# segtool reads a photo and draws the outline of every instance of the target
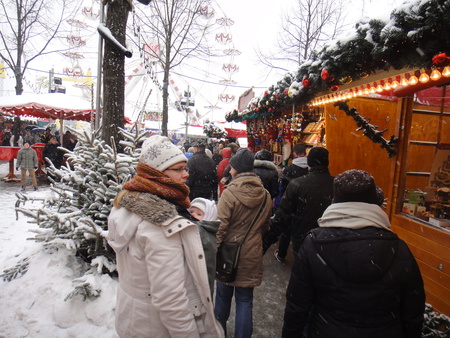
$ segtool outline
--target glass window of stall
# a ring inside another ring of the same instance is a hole
[[[450,230],[450,83],[440,86],[430,88],[414,93],[412,105],[412,112],[410,118],[410,129],[408,135],[407,151],[404,176],[405,180],[401,213],[428,223],[434,226]]]

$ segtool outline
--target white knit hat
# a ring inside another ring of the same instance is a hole
[[[204,215],[203,220],[206,221],[216,221],[217,219],[217,207],[214,201],[209,200],[204,198],[195,198],[191,203],[191,207],[196,207],[204,212]]]
[[[140,157],[139,161],[148,165],[160,171],[163,171],[173,165],[180,162],[187,162],[187,159],[183,152],[166,137],[158,135],[153,135],[144,141],[142,148]]]

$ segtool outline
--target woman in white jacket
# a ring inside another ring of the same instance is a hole
[[[114,202],[114,206],[109,217],[109,227],[108,242],[116,252],[119,277],[116,310],[116,329],[120,337],[224,337],[223,330],[215,319],[203,249],[198,228],[195,223],[180,215],[189,207],[189,190],[185,183],[188,176],[186,169],[186,157],[168,138],[160,136],[151,136],[144,143],[134,179],[126,183]]]

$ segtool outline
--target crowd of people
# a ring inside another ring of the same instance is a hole
[[[407,245],[391,231],[388,217],[381,207],[384,197],[371,175],[365,171],[353,169],[332,177],[328,168],[330,153],[323,147],[308,148],[303,144],[293,145],[293,160],[282,170],[273,163],[273,154],[264,149],[255,154],[234,144],[221,145],[212,150],[202,143],[177,147],[167,137],[153,136],[144,141],[135,177],[125,184],[115,200],[109,219],[108,242],[116,252],[119,277],[116,311],[116,328],[120,337],[251,337],[253,329],[253,292],[267,276],[263,276],[263,256],[270,246],[278,242],[275,258],[282,263],[290,246],[295,258],[286,294],[286,303],[281,337],[421,337],[425,299],[422,277],[416,262]],[[214,281],[216,254],[223,243],[241,243],[236,277],[232,282]],[[235,302],[234,334],[230,334],[227,329],[233,298]]]

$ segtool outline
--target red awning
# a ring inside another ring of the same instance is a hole
[[[247,132],[246,130],[242,130],[236,129],[225,128],[225,129],[228,133],[227,137],[238,138],[243,138],[247,137]]]
[[[20,116],[69,120],[74,120],[91,121],[91,103],[87,101],[65,94],[55,93],[53,94],[28,94],[4,97],[0,97],[0,110],[4,112]]]

